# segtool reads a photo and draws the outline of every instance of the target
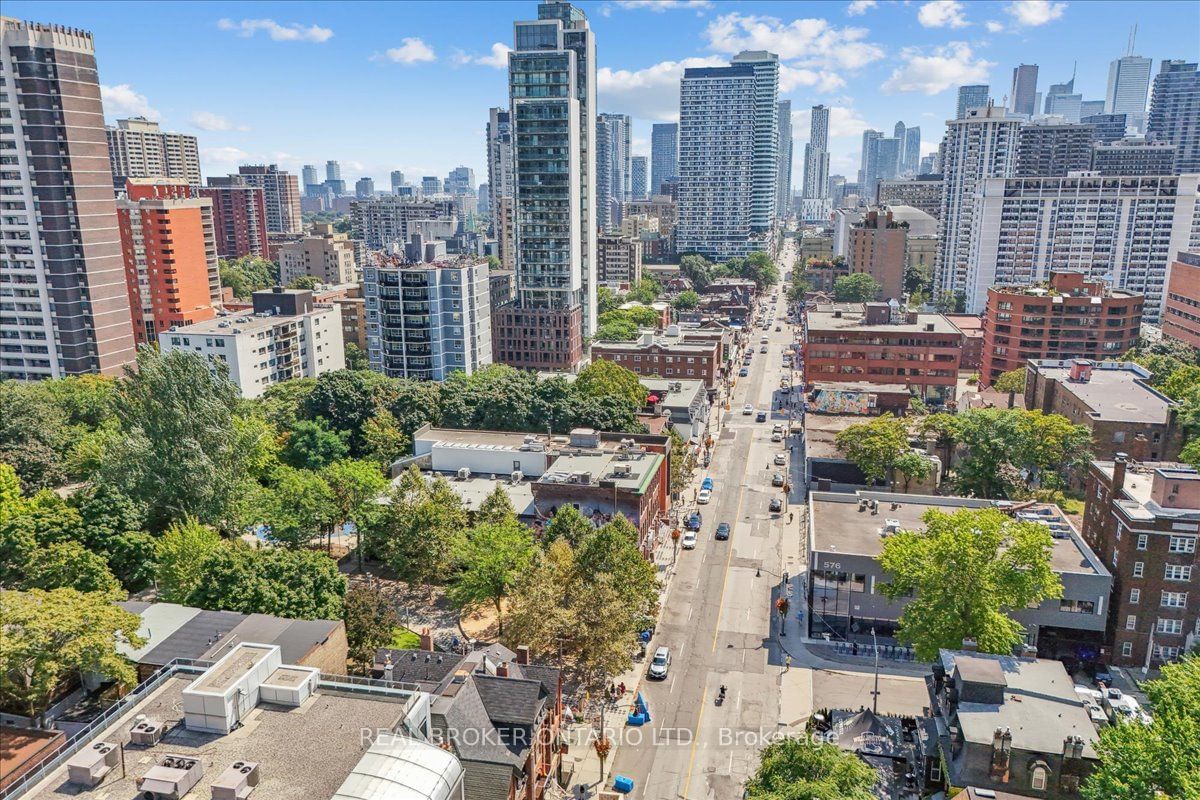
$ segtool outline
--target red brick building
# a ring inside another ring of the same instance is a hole
[[[1164,312],[1162,318],[1162,331],[1165,336],[1169,336],[1193,347],[1200,347],[1200,253],[1179,252],[1171,267],[1167,287]]]
[[[215,231],[219,258],[234,259],[246,256],[268,258],[267,243],[266,210],[263,188],[242,185],[210,186],[197,188],[199,196],[208,198],[212,201]]]
[[[1158,462],[1132,463],[1121,453],[1114,460],[1093,462],[1087,479],[1083,537],[1113,573],[1114,581],[1110,604],[1108,636],[1112,663],[1129,667],[1143,666],[1148,658],[1153,666],[1175,659],[1192,648],[1200,633],[1200,592],[1195,584],[1200,577],[1197,540],[1200,536],[1200,475],[1192,466]]]
[[[947,402],[954,400],[963,347],[963,334],[941,314],[920,314],[886,303],[865,303],[810,306],[805,315],[806,331],[804,349],[805,379],[810,389],[815,383],[859,383],[902,384],[926,401]]]
[[[981,370],[984,341],[982,317],[968,314],[947,314],[946,317],[954,327],[958,329],[963,335],[963,351],[960,369],[970,372],[975,372]]]
[[[174,326],[183,326],[212,319],[216,314],[214,306],[221,301],[211,200],[194,197],[187,183],[144,179],[127,179],[125,198],[118,201],[118,218],[134,338],[139,345],[157,341],[157,334]]]
[[[591,349],[592,358],[611,361],[639,375],[650,377],[701,380],[710,392],[716,388],[722,376],[722,344],[719,336],[696,336],[689,339],[686,335],[656,337],[652,332],[644,332],[638,340],[633,342],[596,342]]]
[[[983,324],[982,385],[991,385],[1002,373],[1025,366],[1030,359],[1061,359],[1082,358],[1105,360],[1117,358],[1136,344],[1141,324],[1144,299],[1142,295],[1110,289],[1104,281],[1090,281],[1080,272],[1051,272],[1049,286],[998,286],[989,288]]]
[[[515,303],[492,310],[493,361],[522,369],[549,371],[570,370],[583,359],[582,323],[582,308],[554,309],[526,308]]]
[[[878,300],[901,299],[904,289],[904,276],[906,263],[907,229],[894,221],[892,212],[869,211],[861,222],[850,229],[847,262],[851,273],[867,273],[881,285]]]

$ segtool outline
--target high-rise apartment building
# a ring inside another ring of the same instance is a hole
[[[880,182],[876,198],[876,202],[881,206],[911,206],[929,215],[936,220],[940,216],[943,186],[942,175],[928,175],[923,178]]]
[[[792,189],[793,139],[791,120],[791,100],[778,101],[777,112],[778,140],[779,144],[777,160],[777,182],[775,207],[777,216],[783,217],[787,215],[791,205]]]
[[[1083,100],[1080,105],[1080,113],[1082,122],[1084,117],[1101,115],[1105,113],[1105,100]]]
[[[230,176],[225,178],[215,177],[208,179],[209,186],[198,188],[198,196],[211,199],[218,256],[222,259],[234,259],[246,256],[266,258],[268,254],[268,236],[264,192],[262,188],[248,185],[240,176]]]
[[[0,199],[0,232],[5,244],[0,250],[0,378],[36,379],[93,373],[116,375],[136,357],[92,34],[83,30],[0,17],[0,148],[4,161]]]
[[[405,177],[403,172],[399,170],[393,170],[390,174],[390,186],[392,194],[397,194],[401,188],[405,186]]]
[[[1044,177],[1065,176],[1070,172],[1090,170],[1095,131],[1091,126],[1079,124],[1065,123],[1052,119],[1040,119],[1022,127],[1019,134],[1016,169],[1017,177]]]
[[[489,117],[486,127],[486,147],[488,163],[488,182],[490,189],[490,194],[493,199],[513,196],[513,160],[511,118],[509,110],[505,108],[494,107],[489,109]]]
[[[114,186],[123,188],[126,178],[163,178],[184,180],[193,185],[199,184],[201,180],[197,138],[192,135],[162,131],[158,123],[139,117],[117,120],[117,127],[106,127],[106,134]]]
[[[809,140],[805,147],[804,168],[802,198],[822,199],[829,196],[829,164],[828,141],[829,108],[823,105],[816,105],[811,108],[810,131]]]
[[[1114,141],[1106,144],[1096,143],[1093,148],[1091,169],[1103,175],[1121,176],[1170,175],[1176,174],[1176,146],[1168,142],[1160,142],[1138,138]]]
[[[340,162],[333,160],[326,161],[326,181],[338,181],[342,180],[341,173]]]
[[[873,202],[877,194],[878,186],[881,181],[896,179],[899,174],[899,164],[902,140],[895,137],[879,137],[872,142],[873,153],[872,162],[872,170],[862,191]]]
[[[280,245],[278,252],[278,261],[280,269],[280,283],[285,286],[302,276],[312,276],[325,285],[357,283],[355,248],[348,235],[334,232],[332,224],[324,223],[314,224],[312,233],[297,240]]]
[[[249,165],[239,167],[237,174],[229,177],[241,179],[232,185],[247,185],[262,189],[266,211],[267,232],[271,233],[292,234],[300,233],[303,229],[301,216],[298,177],[280,169],[275,165]],[[222,185],[210,179],[209,186]]]
[[[851,273],[867,273],[881,285],[879,300],[900,300],[903,294],[904,277],[906,262],[906,229],[895,221],[891,212],[870,210],[863,220],[850,229],[847,262]]]
[[[942,144],[942,171],[944,184],[939,222],[939,247],[934,283],[937,295],[957,300],[966,289],[967,273],[976,232],[975,195],[986,179],[1014,175],[1022,120],[1010,114],[1002,107],[990,105],[967,110],[965,118],[947,121],[947,129]]]
[[[221,294],[212,202],[209,198],[196,197],[188,182],[127,178],[124,197],[118,200],[117,208],[132,324],[132,334],[139,345],[157,342],[158,333],[176,327],[213,319]]]
[[[1161,62],[1159,74],[1155,76],[1151,98],[1151,104],[1146,129],[1148,135],[1175,144],[1177,148],[1176,167],[1181,174],[1200,173],[1200,72],[1196,63],[1179,60]]]
[[[1138,132],[1145,131],[1147,96],[1151,75],[1152,60],[1134,55],[1127,55],[1112,61],[1110,65],[1104,111],[1110,114],[1124,113],[1128,115],[1128,124]]]
[[[956,118],[960,119],[965,117],[968,110],[974,108],[982,108],[987,106],[989,101],[990,85],[974,84],[959,86],[957,94]]]
[[[372,369],[391,377],[443,381],[454,372],[474,373],[492,362],[489,268],[486,260],[463,256],[455,261],[411,264],[385,259],[364,268],[364,295],[366,299],[368,356]]]
[[[1200,252],[1179,252],[1174,260],[1169,274],[1164,311],[1161,320],[1163,334],[1195,348],[1200,348]]]
[[[1013,112],[1031,118],[1037,111],[1037,94],[1038,66],[1022,64],[1013,69],[1013,76],[1008,108]]]
[[[429,197],[443,193],[444,186],[442,180],[435,176],[423,176],[421,180],[421,192],[424,197]]]
[[[1081,118],[1081,123],[1091,125],[1095,128],[1095,143],[1109,143],[1125,137],[1128,125],[1128,115],[1125,113],[1105,114],[1088,115]]]
[[[583,11],[566,2],[553,0],[539,4],[537,20],[516,22],[514,49],[509,55],[509,85],[513,132],[514,200],[513,222],[516,245],[517,299],[494,312],[494,359],[520,368],[560,370],[573,368],[584,358],[583,343],[595,329],[597,208],[596,181],[596,68],[594,36]]]
[[[638,238],[614,235],[597,237],[597,277],[598,283],[612,287],[632,287],[641,279],[642,271],[643,243]]]
[[[355,196],[359,199],[368,199],[374,197],[375,191],[374,182],[372,178],[368,177],[362,177],[356,181],[355,188]]]
[[[632,121],[628,115],[604,113],[597,116],[595,127],[596,135],[596,192],[597,204],[596,213],[597,225],[600,230],[610,231],[619,226],[622,204],[631,199],[632,181],[631,151]]]
[[[646,156],[633,156],[631,163],[632,167],[631,176],[631,195],[630,200],[644,200],[649,198],[648,188],[648,160]]]
[[[902,147],[901,173],[911,175],[920,174],[920,163],[921,131],[919,126],[908,126],[905,131]]]
[[[1057,84],[1052,84],[1046,93],[1043,108],[1043,114],[1059,117],[1070,123],[1077,123],[1081,120],[1082,102],[1082,94],[1074,92],[1074,75],[1068,82]]]
[[[352,239],[362,241],[372,250],[390,250],[400,247],[409,242],[413,234],[419,233],[428,238],[448,238],[458,230],[459,208],[456,202],[448,198],[438,199],[413,200],[389,195],[368,200],[356,201],[351,204],[351,221]]]
[[[473,195],[476,191],[475,177],[473,169],[463,166],[459,166],[450,171],[445,182],[446,192],[454,196]]]
[[[775,97],[778,89],[778,57],[758,50],[735,55],[729,67],[702,67],[685,69],[680,96],[679,219],[676,244],[680,253],[698,253],[721,260],[769,249],[776,186],[778,123]]]
[[[986,302],[988,288],[996,284],[1029,285],[1048,279],[1050,270],[1080,272],[1090,280],[1107,280],[1112,287],[1145,296],[1143,316],[1148,322],[1159,322],[1169,268],[1176,253],[1200,247],[1200,209],[1197,192],[1200,175],[1164,176],[1102,176],[1086,174],[1080,176],[1052,178],[995,178],[983,180],[974,204],[975,232],[963,285],[968,313],[979,313]]]
[[[319,183],[317,169],[316,165],[306,164],[302,166],[302,177],[301,179],[302,185],[307,191],[307,187],[315,185]]]
[[[663,182],[678,178],[678,151],[679,129],[678,123],[657,123],[652,126],[651,147],[651,177],[650,196],[661,194]]]
[[[875,177],[877,152],[876,143],[883,136],[883,132],[869,129],[863,131],[860,159],[860,168],[858,174],[859,194],[869,197],[873,194],[867,189],[868,185],[872,186],[878,181]]]

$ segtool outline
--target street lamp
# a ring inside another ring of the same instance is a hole
[[[878,714],[879,682],[879,651],[877,643],[875,628],[872,627],[871,632],[875,654],[874,671],[874,689],[872,693],[873,697],[873,713]]]

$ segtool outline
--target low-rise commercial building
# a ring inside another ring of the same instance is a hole
[[[201,353],[215,364],[222,363],[228,370],[228,376],[246,398],[257,398],[270,386],[293,378],[312,377],[345,368],[345,360],[341,310],[331,305],[315,305],[312,292],[305,290],[289,290],[278,288],[253,293],[253,313],[237,313],[161,332],[157,338],[163,353],[178,350]]]
[[[1126,453],[1138,461],[1170,461],[1178,458],[1183,442],[1183,426],[1178,417],[1179,405],[1147,384],[1152,373],[1134,362],[1094,362],[1084,359],[1069,360],[1033,360],[1029,362],[1025,388],[1025,407],[1031,410],[1060,414],[1074,423],[1087,427],[1092,433],[1092,454],[1099,459],[1113,459],[1117,453]]]
[[[687,335],[672,326],[662,336],[650,331],[641,332],[638,339],[632,342],[600,341],[593,344],[591,350],[592,358],[611,361],[641,376],[675,379],[700,380],[710,392],[716,389],[723,374],[721,346],[720,342]]]
[[[889,303],[822,305],[806,309],[804,316],[805,333],[803,351],[806,383],[810,387],[817,382],[838,382],[902,384],[925,401],[940,404],[954,400],[962,353],[962,334],[942,314],[923,314],[903,309],[894,300]]]
[[[1200,637],[1200,593],[1196,585],[1200,577],[1200,474],[1190,465],[1161,462],[1132,462],[1122,453],[1113,459],[1092,462],[1087,480],[1083,535],[1088,544],[1100,555],[1114,575],[1113,598],[1109,615],[1109,637],[1112,663],[1130,667],[1159,664],[1172,661],[1193,650]]]
[[[1165,336],[1171,337],[1191,346],[1200,348],[1200,252],[1179,252],[1172,265],[1168,282],[1161,330]]]
[[[685,440],[699,437],[707,431],[710,417],[710,402],[707,389],[701,380],[671,380],[655,378],[644,378],[639,382],[648,390],[647,406],[655,413],[666,417],[670,422],[672,429]]]
[[[355,283],[357,279],[355,248],[348,235],[336,233],[331,224],[317,223],[309,234],[280,246],[278,252],[278,260],[280,271],[280,283],[288,285],[301,276],[311,276],[326,284]]]
[[[1038,607],[1018,610],[1012,616],[1025,627],[1027,642],[1048,658],[1074,654],[1079,647],[1098,649],[1104,641],[1112,576],[1060,509],[1050,504],[1015,504],[1010,502],[972,498],[914,495],[860,490],[853,493],[816,491],[809,494],[808,535],[809,554],[809,635],[818,639],[828,632],[833,638],[870,641],[872,628],[879,637],[893,637],[907,600],[889,600],[878,587],[890,578],[878,561],[887,537],[901,530],[923,530],[924,516],[930,509],[950,513],[965,509],[997,508],[1018,520],[1046,526],[1052,535],[1051,566],[1063,583],[1063,597],[1045,599]]]
[[[1104,280],[1093,280],[1078,271],[1053,271],[1047,285],[989,287],[983,319],[983,345],[981,382],[988,386],[1005,372],[1022,367],[1031,359],[1114,359],[1136,345],[1140,331],[1144,301],[1142,295],[1111,288]]]

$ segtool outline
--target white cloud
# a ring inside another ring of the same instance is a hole
[[[713,4],[710,0],[616,0],[616,6],[624,9],[639,10],[643,9],[658,13],[673,9],[704,9],[711,8]]]
[[[920,7],[918,14],[918,20],[922,26],[929,28],[937,28],[946,27],[957,28],[969,25],[963,13],[964,5],[956,0],[931,0]]]
[[[201,160],[205,167],[205,173],[219,171],[211,169],[213,164],[225,167],[233,167],[241,164],[252,163],[254,160],[250,154],[245,151],[235,147],[216,147],[212,148],[202,148],[200,152]]]
[[[846,12],[848,16],[860,16],[866,13],[868,10],[877,6],[877,0],[853,0],[847,7]]]
[[[928,50],[920,48],[905,48],[900,55],[903,64],[894,70],[889,78],[882,84],[881,89],[887,93],[906,92],[916,92],[933,95],[962,84],[987,82],[989,70],[996,64],[976,57],[966,42],[951,42],[946,45]]]
[[[237,21],[227,18],[221,18],[216,25],[222,30],[237,32],[239,36],[250,37],[261,31],[265,31],[273,41],[304,41],[321,43],[326,41],[334,35],[331,29],[313,25],[304,25],[300,23],[281,24],[272,19],[244,19]]]
[[[1003,23],[995,20],[989,20],[984,23],[986,28],[989,33],[1002,33],[1005,29]]]
[[[1043,25],[1062,17],[1068,4],[1064,2],[1051,2],[1047,0],[1014,0],[1004,10],[1016,20],[1019,25],[1034,27]]]
[[[207,131],[248,131],[248,127],[235,124],[223,116],[207,111],[196,111],[190,117],[190,122],[195,127]]]
[[[845,86],[846,82],[841,76],[833,72],[822,70],[815,71],[809,69],[792,67],[785,64],[780,64],[779,88],[780,94],[787,94],[800,87],[811,87],[822,93],[832,92]]]
[[[154,122],[161,119],[161,113],[151,106],[146,96],[137,92],[128,84],[120,84],[115,86],[101,85],[101,97],[103,106],[107,116],[114,118],[122,118],[134,116],[141,116]]]
[[[774,17],[746,15],[735,12],[723,15],[710,22],[705,31],[710,46],[714,51],[731,54],[746,50],[766,50],[777,53],[783,61],[796,61],[802,66],[818,66],[856,69],[884,57],[884,48],[865,40],[869,33],[865,27],[835,27],[826,20],[817,18],[796,19],[788,23]]]
[[[860,117],[856,109],[850,106],[829,106],[829,121],[828,134],[830,138],[859,137],[869,126],[867,122]],[[792,112],[792,118],[793,131],[797,140],[808,140],[811,126],[811,109],[802,109]]]
[[[409,65],[424,62],[431,62],[436,60],[436,55],[433,49],[419,37],[407,37],[402,40],[400,47],[390,48],[381,55],[371,56],[372,60],[379,61],[389,61]]]
[[[497,42],[492,45],[488,55],[480,55],[467,53],[463,51],[457,51],[454,56],[454,62],[461,65],[473,64],[491,67],[497,69],[507,69],[508,63],[508,54],[512,49],[505,44]]]
[[[645,119],[674,120],[678,118],[679,85],[685,68],[694,67],[725,66],[726,60],[716,56],[688,58],[680,61],[665,61],[640,70],[617,70],[607,67],[597,69],[597,83],[601,109],[613,109]]]

